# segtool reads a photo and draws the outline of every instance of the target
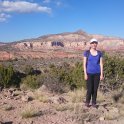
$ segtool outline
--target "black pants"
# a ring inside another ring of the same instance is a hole
[[[97,92],[100,80],[100,74],[99,73],[97,74],[88,74],[87,85],[86,84],[87,88],[86,101],[87,103],[91,103],[90,102],[92,96],[92,104],[96,104]]]

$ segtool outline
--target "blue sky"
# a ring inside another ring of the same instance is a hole
[[[34,38],[44,35],[49,34],[55,34],[65,32],[73,32],[78,30],[81,29],[86,32],[90,34],[100,34],[110,36],[114,36],[124,38],[124,0],[0,0],[0,42],[8,42],[21,40],[25,39]]]

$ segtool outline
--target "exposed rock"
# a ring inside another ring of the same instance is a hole
[[[13,97],[15,98],[10,100],[3,98],[0,102],[0,123],[7,124],[55,124],[123,124],[124,122],[124,118],[121,114],[119,116],[121,108],[123,112],[123,105],[122,103],[118,104],[117,103],[115,108],[115,104],[109,102],[110,99],[108,95],[106,100],[105,98],[105,102],[98,104],[99,105],[98,109],[92,108],[94,107],[86,108],[85,108],[84,104],[80,103],[74,103],[70,102],[66,93],[64,94],[55,94],[51,93],[47,94],[43,94],[41,93],[45,93],[40,91],[41,95],[48,95],[48,97],[50,101],[46,102],[43,102],[36,100],[29,102],[29,96],[32,96],[33,91],[23,91],[25,92],[20,91],[23,93]],[[23,115],[25,118],[22,118],[22,114],[23,111],[27,112],[24,114],[35,114],[38,116],[34,116],[30,118],[26,118],[26,116],[27,115]],[[0,97],[4,95],[4,92],[9,92],[9,91],[8,89],[4,89],[0,94]],[[17,97],[21,97],[21,99],[17,100],[14,99]],[[12,90],[14,89],[9,90],[12,91],[14,92],[13,93],[17,91],[18,90],[14,91]],[[64,103],[68,102],[67,103],[67,104]]]
[[[32,97],[33,100],[34,95],[35,94],[31,91],[28,91],[26,94],[27,96]]]
[[[14,58],[14,57],[13,53],[4,51],[0,51],[0,60],[9,60]],[[6,49],[5,48],[5,50],[6,50]]]
[[[88,41],[92,38],[97,38],[99,42],[98,49],[108,51],[120,51],[120,52],[124,51],[124,39],[119,38],[111,37],[100,35],[90,35],[82,31],[76,31],[78,32],[66,33],[56,34],[52,35],[48,35],[40,37],[35,39],[31,39],[23,41],[21,41],[2,46],[1,47],[2,51],[0,51],[0,60],[6,60],[15,59],[26,58],[24,59],[31,58],[62,58],[69,57],[67,58],[76,57],[82,57],[81,52],[82,51],[89,48],[89,43]]]
[[[66,103],[67,103],[67,100],[63,97],[59,97],[58,100],[57,100],[59,104]]]
[[[11,88],[8,90],[9,94],[13,94],[14,91],[16,91],[16,88]]]
[[[21,99],[21,96],[18,96],[14,97],[14,100],[18,100]]]
[[[38,91],[42,92],[46,91],[44,92],[48,91],[48,89],[45,85],[42,85],[38,90]]]
[[[27,102],[32,101],[33,98],[29,96],[25,95],[27,96],[22,96],[21,99],[22,101]]]
[[[100,117],[99,119],[100,121],[104,121],[106,119],[104,117]]]

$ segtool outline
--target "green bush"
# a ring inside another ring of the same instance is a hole
[[[59,66],[56,66],[52,64],[52,65],[49,66],[49,71],[43,75],[45,76],[44,79],[44,83],[48,88],[49,90],[53,92],[57,92],[61,93],[65,92],[67,87],[68,87],[67,84],[67,78],[69,74],[68,69],[63,67],[63,65]]]
[[[56,82],[58,82],[56,86],[59,85],[59,86],[64,84],[64,86],[68,86],[71,87],[73,86],[79,88],[83,87],[86,88],[86,84],[84,78],[83,67],[82,62],[77,62],[73,67],[68,64],[69,63],[64,63],[60,66],[56,66],[54,65],[50,66],[49,77],[47,78],[51,77],[55,80],[56,78]],[[121,87],[124,81],[124,59],[116,56],[111,56],[105,53],[104,56],[104,80],[99,84],[103,84],[107,89],[113,90],[117,88]]]
[[[30,65],[25,65],[24,69],[24,73],[27,75],[32,75],[34,70],[32,66]]]
[[[82,87],[86,88],[86,84],[84,78],[83,66],[81,62],[77,62],[75,65],[75,66],[72,71],[71,75],[72,79],[72,83],[74,86],[75,84],[77,88],[82,88]]]
[[[30,75],[26,76],[26,77],[22,79],[22,84],[24,89],[35,89],[39,88],[40,84],[40,82],[38,80],[36,75]]]
[[[12,83],[13,82],[14,70],[12,66],[6,67],[2,65],[0,65],[0,85],[4,86],[5,87],[9,87]]]
[[[107,54],[105,54],[104,59],[104,78],[103,82],[106,87],[112,90],[116,89],[114,88],[118,88],[123,84],[124,78],[124,59],[122,58],[120,58],[116,56],[110,56]]]
[[[51,68],[49,68],[49,72],[46,74],[45,74],[46,76],[44,82],[47,87],[52,91],[58,92],[62,92],[61,93],[66,91],[67,90],[69,89],[67,88],[74,90],[72,89],[85,87],[85,82],[83,78],[83,70],[82,63],[78,62],[79,63],[76,63],[74,67],[70,66],[68,63],[64,62],[62,65],[58,66],[56,66],[52,64],[52,66],[48,66]]]
[[[13,69],[13,66],[8,66],[0,65],[0,85],[1,85],[5,87],[15,86],[19,86],[19,85],[22,79],[22,84],[29,88],[34,89],[35,89],[44,84],[52,91],[59,92],[64,92],[70,88],[70,89],[86,87],[86,84],[84,78],[83,68],[82,61],[80,61],[73,64],[73,66],[66,62],[62,63],[61,65],[57,65],[51,64],[46,68],[48,70],[44,72],[46,73],[39,73],[39,70],[35,70],[29,65],[30,66],[25,66],[23,70],[20,70],[24,72],[25,73],[22,73]],[[109,56],[109,55],[105,53],[104,58],[104,80],[99,84],[102,85],[111,90],[113,90],[120,87],[124,84],[124,58],[123,58],[116,56]]]

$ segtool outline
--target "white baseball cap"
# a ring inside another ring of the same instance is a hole
[[[94,38],[90,40],[90,43],[95,42],[99,43],[98,42],[97,39]]]

